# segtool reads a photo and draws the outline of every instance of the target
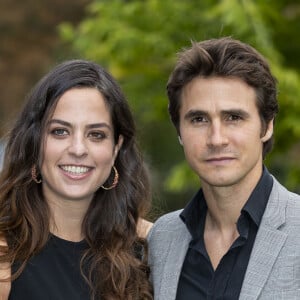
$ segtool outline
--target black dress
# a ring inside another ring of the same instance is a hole
[[[73,242],[61,239],[52,235],[43,250],[37,255],[31,258],[21,274],[12,284],[9,300],[90,300],[89,289],[80,272],[80,259],[84,250],[87,248],[86,242]]]

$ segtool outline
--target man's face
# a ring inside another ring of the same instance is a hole
[[[268,124],[266,132],[262,134],[262,126],[257,107],[255,90],[244,82],[236,78],[224,78],[220,77],[204,78],[198,77],[193,80],[183,89],[180,113],[180,136],[186,158],[191,167],[197,174],[204,185],[219,187],[233,186],[244,180],[258,181],[262,171],[262,153],[263,143],[271,137],[273,132],[273,121]]]

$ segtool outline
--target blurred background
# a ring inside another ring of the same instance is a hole
[[[266,56],[279,83],[279,93],[280,111],[275,126],[275,148],[266,161],[267,167],[280,181],[293,191],[300,192],[300,37],[300,5],[298,0],[138,0],[48,0],[38,1],[0,0],[0,138],[0,166],[1,168],[3,142],[13,120],[23,104],[25,96],[37,81],[55,65],[65,59],[84,58],[98,62],[111,72],[119,81],[133,110],[138,130],[138,138],[151,174],[153,189],[153,209],[150,217],[153,221],[158,215],[184,206],[200,186],[198,179],[194,176],[185,163],[183,153],[167,113],[167,99],[165,91],[166,82],[176,60],[176,54],[180,49],[190,46],[191,40],[195,41],[222,36],[231,36],[250,44]]]

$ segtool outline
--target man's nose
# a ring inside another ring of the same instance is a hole
[[[227,132],[226,130],[220,121],[215,121],[217,122],[212,122],[209,128],[208,133],[207,142],[208,146],[214,147],[223,146],[227,144],[228,144]]]

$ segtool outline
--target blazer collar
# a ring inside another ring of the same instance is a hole
[[[169,269],[167,271],[163,272],[160,290],[157,294],[161,296],[156,299],[173,300],[176,298],[177,288],[182,266],[184,262],[185,256],[189,246],[191,239],[191,235],[184,224],[181,219],[182,225],[174,231],[170,231],[166,239],[166,243],[170,248],[165,250],[169,252],[166,258],[165,266]]]
[[[286,208],[288,199],[288,191],[273,178],[273,187],[257,234],[248,265],[239,299],[244,300],[244,299],[253,300],[258,298],[269,276],[273,266],[287,238],[287,234],[279,230],[280,226],[285,223],[286,213]]]

